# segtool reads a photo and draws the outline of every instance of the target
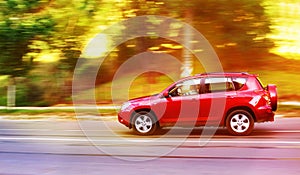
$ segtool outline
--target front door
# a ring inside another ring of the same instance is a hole
[[[199,108],[200,98],[199,92],[200,88],[200,79],[189,79],[191,80],[186,80],[178,83],[168,90],[169,94],[169,97],[162,99],[162,103],[159,105],[164,106],[164,113],[160,116],[162,116],[161,121],[163,123],[175,124],[176,123],[179,125],[189,125],[194,124],[196,123],[199,116],[200,106]]]

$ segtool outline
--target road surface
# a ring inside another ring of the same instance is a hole
[[[300,118],[278,118],[272,123],[264,123],[256,125],[253,133],[249,136],[243,137],[229,136],[225,129],[218,129],[214,135],[209,135],[217,128],[199,128],[192,130],[185,128],[179,128],[165,129],[159,134],[149,137],[136,136],[128,129],[115,121],[95,121],[91,120],[73,121],[44,120],[38,121],[26,120],[20,121],[0,120],[0,175],[55,175],[60,174],[85,175],[105,175],[116,174],[120,175],[151,174],[159,175],[172,174],[231,174],[251,175],[255,174],[272,175],[300,175]],[[203,131],[207,132],[201,135]]]

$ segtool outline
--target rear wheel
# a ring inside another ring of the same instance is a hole
[[[254,125],[254,121],[252,116],[248,111],[242,110],[235,110],[228,115],[226,122],[226,126],[229,133],[233,135],[237,135],[241,136],[244,135],[248,135],[252,132]]]
[[[158,128],[158,123],[156,119],[153,115],[152,113],[144,111],[136,113],[133,117],[132,123],[134,132],[138,134],[139,135],[150,135],[155,133],[155,132],[159,127]]]

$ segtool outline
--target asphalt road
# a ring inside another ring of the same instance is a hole
[[[22,121],[0,120],[0,175],[55,175],[60,174],[85,175],[105,175],[116,174],[120,175],[137,174],[181,174],[231,174],[251,175],[255,174],[270,175],[300,175],[300,118],[277,118],[275,122],[257,124],[253,133],[249,136],[243,137],[229,136],[225,129],[218,129],[214,135],[215,128],[199,128],[192,130],[185,128],[179,128],[165,129],[159,134],[149,137],[136,136],[128,129],[115,121],[66,121],[62,120]]]

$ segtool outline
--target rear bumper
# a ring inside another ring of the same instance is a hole
[[[256,118],[257,122],[273,122],[274,120],[275,113],[273,112],[271,107],[267,106],[263,106],[259,108],[258,109],[256,114]]]

